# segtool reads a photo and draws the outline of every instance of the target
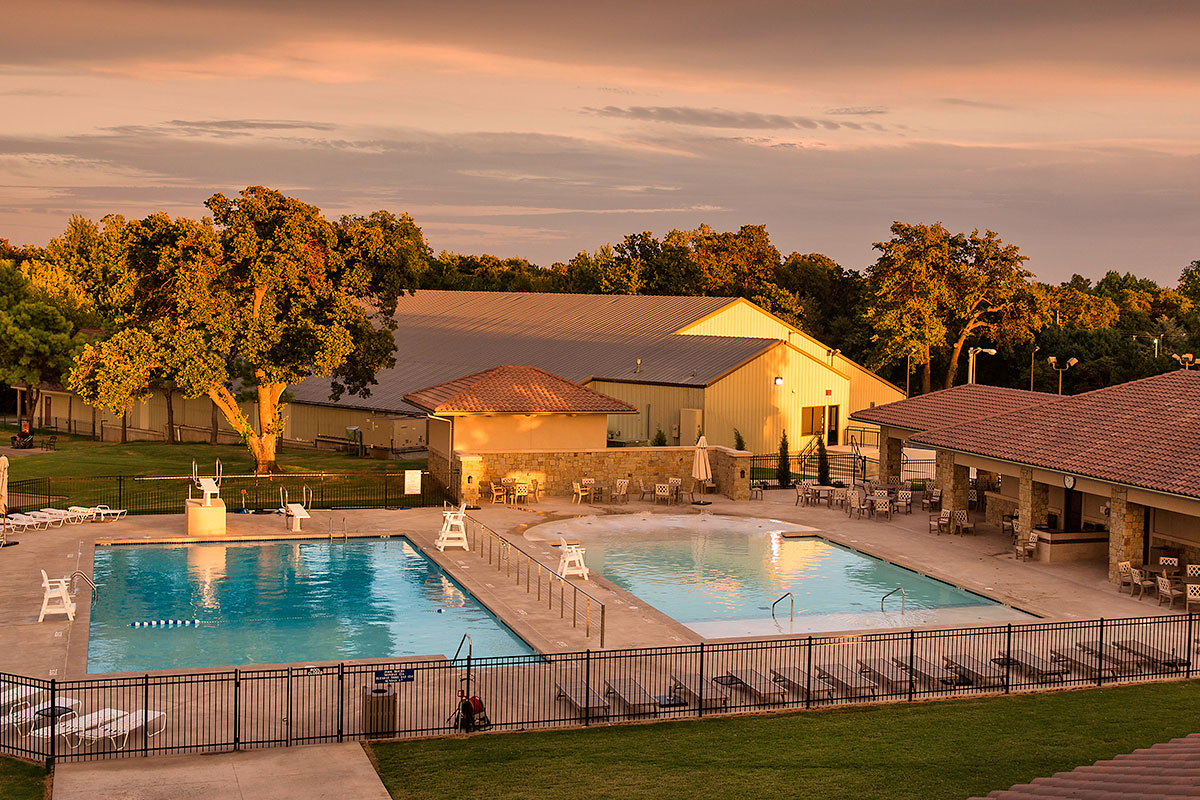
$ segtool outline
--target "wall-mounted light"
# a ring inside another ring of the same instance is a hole
[[[784,381],[783,377],[781,376],[775,376],[774,381],[775,385],[782,385]]]

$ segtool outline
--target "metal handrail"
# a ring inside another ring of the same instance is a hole
[[[471,516],[466,514],[468,538],[473,538],[472,547],[481,559],[486,558],[490,565],[494,561],[497,571],[504,570],[507,577],[511,576],[515,565],[515,584],[520,587],[523,568],[527,594],[536,590],[538,602],[542,600],[542,592],[546,593],[547,607],[552,609],[555,599],[555,580],[559,581],[557,598],[560,608],[560,617],[565,617],[566,601],[565,591],[568,586],[572,589],[572,627],[577,627],[581,618],[585,628],[585,636],[590,638],[594,624],[598,629],[600,649],[604,647],[606,628],[606,607],[603,602],[537,558]],[[546,585],[543,589],[543,573]]]
[[[341,537],[344,541],[348,541],[348,535],[346,519],[344,516],[342,519],[342,524],[340,533]],[[335,533],[332,515],[329,520],[329,539],[332,543],[334,539]]]
[[[84,579],[91,588],[92,592],[92,601],[95,602],[97,595],[98,589],[96,585],[89,576],[80,570],[76,570],[69,576],[68,580],[73,580],[80,577]]]
[[[463,644],[466,643],[468,647],[468,659],[471,658],[473,643],[469,634],[464,634],[461,639],[454,655],[449,661],[453,662],[457,660]]]
[[[886,598],[899,591],[902,597],[902,606],[901,610],[902,616],[905,612],[906,600],[906,594],[904,588],[899,586],[884,595],[881,599],[881,612],[884,611],[884,602]]]
[[[790,618],[794,623],[794,596],[791,591],[789,591],[779,597],[771,606],[771,614],[773,619],[775,619],[775,606],[785,598],[790,598],[790,605],[791,607]]]

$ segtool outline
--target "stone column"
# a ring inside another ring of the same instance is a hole
[[[1118,582],[1117,562],[1130,561],[1134,567],[1142,565],[1145,522],[1145,507],[1135,503],[1128,502],[1126,489],[1114,487],[1110,503],[1109,532],[1109,559],[1108,570],[1110,582]]]
[[[936,476],[935,480],[936,486],[942,490],[943,499],[942,509],[951,511],[968,509],[969,475],[969,468],[955,463],[954,454],[948,451],[937,450],[935,460]]]
[[[879,454],[879,480],[885,482],[888,478],[901,476],[902,470],[902,455],[904,443],[902,438],[891,436],[891,430],[884,425],[880,430],[879,439],[880,443]]]
[[[1046,484],[1033,481],[1033,469],[1021,468],[1020,475],[1018,510],[1020,531],[1022,536],[1027,536],[1032,527],[1044,526],[1047,522],[1048,508],[1048,488]]]

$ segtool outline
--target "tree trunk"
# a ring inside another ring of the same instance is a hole
[[[24,419],[28,420],[31,432],[36,428],[36,410],[40,400],[41,390],[30,387],[24,392],[25,404],[24,412],[22,416]]]
[[[220,409],[230,423],[239,433],[255,459],[255,471],[259,474],[266,474],[277,471],[276,452],[278,438],[284,428],[279,400],[286,388],[286,383],[273,383],[257,385],[259,430],[255,431],[231,392],[222,385],[213,386],[208,393],[216,408]]]
[[[961,356],[961,352],[965,342],[965,334],[955,342],[951,350],[948,364],[945,376],[944,388],[952,388],[954,384],[954,380],[956,376],[958,360]]]
[[[928,394],[931,390],[931,357],[930,348],[926,346],[924,352],[924,360],[921,366],[922,367],[921,376],[922,394]]]
[[[175,427],[173,405],[173,399],[174,389],[168,388],[164,390],[166,406],[166,442],[169,444],[176,444],[177,440]]]
[[[218,444],[218,405],[214,402],[212,403],[211,420],[210,445],[214,445]]]
[[[121,426],[120,443],[125,444],[127,443],[127,429],[128,419],[127,421],[128,412],[126,411],[122,413]]]

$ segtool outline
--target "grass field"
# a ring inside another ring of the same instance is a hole
[[[196,460],[202,470],[211,473],[216,458],[220,458],[226,475],[253,473],[254,463],[248,450],[242,445],[212,445],[200,443],[167,444],[159,442],[133,442],[126,444],[98,442],[86,437],[58,435],[56,452],[34,450],[31,455],[12,457],[11,474],[13,480],[46,477],[79,477],[122,474],[128,476],[155,475],[190,475],[192,460]],[[390,461],[353,457],[337,452],[302,449],[284,449],[278,456],[280,470],[286,472],[352,472],[373,474],[425,467],[425,461]],[[0,428],[0,441],[7,443],[15,428]],[[40,443],[45,437],[40,432],[35,439]]]
[[[7,758],[0,758],[0,800],[41,800],[49,795],[46,790],[47,778],[45,770],[42,766]]]
[[[827,710],[806,713],[446,739],[371,745],[383,780],[395,800],[537,797],[541,800],[641,800],[690,800],[695,797],[774,798],[962,798],[979,795],[1200,730],[1200,680],[1058,693]]]

